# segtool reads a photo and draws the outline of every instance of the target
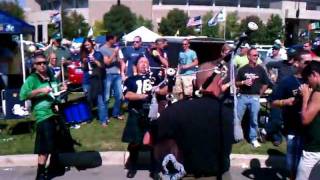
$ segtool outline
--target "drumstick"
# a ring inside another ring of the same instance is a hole
[[[64,68],[63,67],[64,57],[62,57],[61,59],[62,63],[61,61],[61,68],[60,66],[61,70],[62,82],[63,84],[65,80],[64,75]]]

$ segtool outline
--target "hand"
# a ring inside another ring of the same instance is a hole
[[[253,82],[252,79],[249,78],[243,81],[244,86],[245,85],[248,86],[252,86]]]
[[[299,89],[301,93],[301,95],[304,97],[302,98],[309,99],[310,96],[312,92],[312,89],[308,86],[310,85],[305,84],[301,84],[303,85],[300,85]]]
[[[67,83],[64,82],[61,87],[60,89],[63,90],[67,90]]]
[[[157,50],[153,50],[152,53],[152,55],[158,57],[156,56],[160,56],[159,52]]]
[[[128,78],[127,77],[125,74],[121,74],[122,81],[124,81]]]
[[[51,88],[47,86],[48,87],[44,87],[40,89],[40,92],[44,94],[50,94],[48,93],[52,92],[52,88]]]
[[[293,97],[286,99],[283,100],[283,104],[288,106],[292,106],[294,104],[295,100],[295,98]]]

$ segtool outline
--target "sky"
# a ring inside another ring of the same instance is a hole
[[[21,7],[24,7],[25,3],[25,0],[18,0],[19,3]]]

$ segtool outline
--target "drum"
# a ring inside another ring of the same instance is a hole
[[[66,123],[69,124],[77,124],[89,121],[93,120],[92,119],[92,113],[89,104],[85,98],[81,98],[81,99],[74,100],[60,105],[59,108],[61,113],[64,117]]]
[[[71,83],[72,84],[77,85],[81,85],[82,83],[83,76],[83,72],[82,70],[80,61],[73,61],[68,67],[68,78]]]

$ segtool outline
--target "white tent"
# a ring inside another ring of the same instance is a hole
[[[139,36],[142,37],[142,42],[155,42],[155,40],[161,37],[161,36],[155,33],[147,28],[143,26],[140,27],[128,34],[123,37],[125,41],[130,42],[132,42],[133,41],[135,36]]]

